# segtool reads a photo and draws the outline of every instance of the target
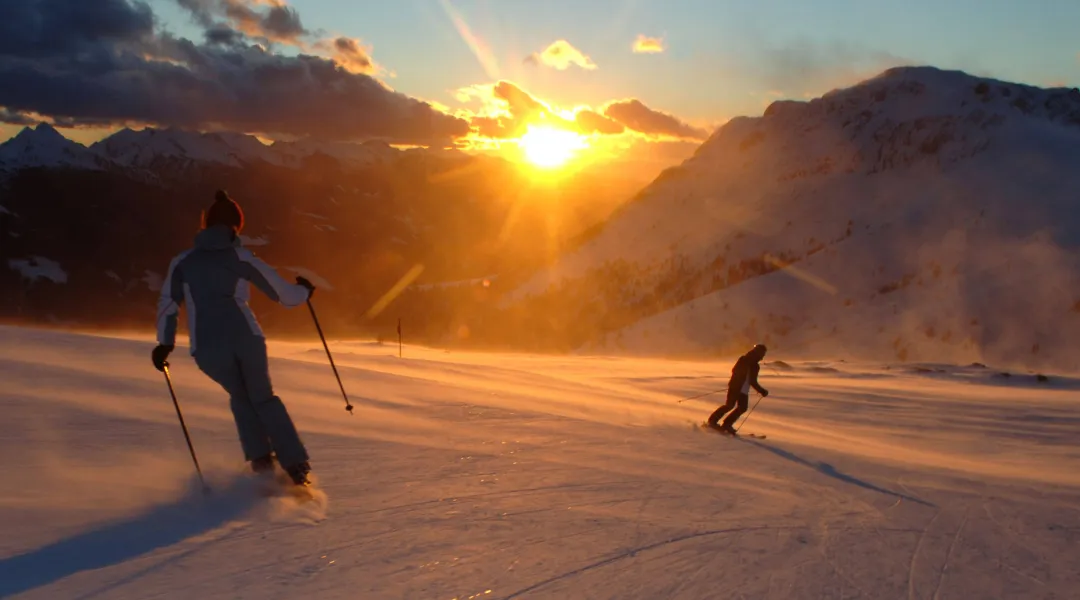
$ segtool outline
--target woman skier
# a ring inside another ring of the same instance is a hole
[[[157,347],[151,352],[154,366],[163,372],[174,346],[180,304],[186,304],[191,353],[199,369],[227,391],[241,446],[246,459],[256,473],[272,473],[275,458],[296,485],[309,485],[309,456],[282,401],[273,391],[269,375],[266,342],[262,331],[248,304],[251,283],[273,300],[291,308],[305,303],[314,291],[314,286],[303,277],[296,277],[296,284],[287,283],[275,270],[242,246],[239,236],[244,224],[243,212],[224,190],[218,190],[212,205],[202,214],[202,228],[194,238],[194,247],[181,253],[171,261],[161,290],[157,315]]]

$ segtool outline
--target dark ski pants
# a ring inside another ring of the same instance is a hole
[[[709,424],[715,426],[720,419],[726,413],[730,412],[723,422],[723,427],[730,427],[747,411],[748,405],[748,395],[733,391],[728,393],[726,403],[715,410],[710,416],[708,420]]]
[[[196,349],[195,362],[201,370],[230,394],[230,404],[245,457],[249,461],[269,455],[273,451],[282,467],[286,468],[309,460],[308,454],[281,399],[273,393],[269,374],[266,344],[262,337],[251,335],[231,344],[201,345]]]

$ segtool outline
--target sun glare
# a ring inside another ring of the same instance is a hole
[[[539,127],[529,126],[527,132],[520,138],[519,143],[527,160],[538,167],[549,169],[558,167],[563,165],[573,157],[577,151],[587,147],[584,138],[576,133],[547,127]]]

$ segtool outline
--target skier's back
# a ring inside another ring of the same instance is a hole
[[[190,350],[199,368],[227,391],[245,457],[256,471],[272,471],[274,456],[296,484],[305,484],[310,467],[308,454],[283,403],[273,392],[269,375],[266,345],[262,330],[248,304],[251,283],[272,299],[288,307],[304,304],[314,289],[310,282],[298,277],[297,284],[288,283],[269,266],[241,246],[238,235],[243,226],[243,214],[238,205],[223,191],[218,191],[213,204],[203,217],[203,228],[196,234],[194,247],[176,256],[170,264],[160,295],[157,321],[158,345],[151,356],[156,368],[163,369],[167,356],[173,350],[180,304],[186,304],[190,338]]]

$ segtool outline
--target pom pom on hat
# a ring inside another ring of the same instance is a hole
[[[225,190],[217,190],[214,203],[203,214],[202,224],[205,229],[217,225],[225,225],[231,228],[234,233],[238,233],[243,229],[244,223],[243,211],[235,201],[231,199]]]

